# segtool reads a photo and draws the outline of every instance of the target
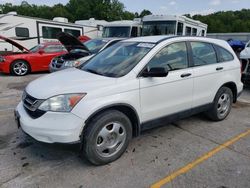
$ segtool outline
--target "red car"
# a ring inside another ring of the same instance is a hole
[[[10,73],[18,76],[22,76],[27,74],[31,72],[42,71],[48,71],[49,69],[49,65],[52,59],[53,58],[59,55],[61,55],[67,53],[66,49],[64,47],[61,43],[57,42],[51,42],[40,44],[36,46],[29,50],[21,45],[10,39],[2,36],[0,36],[0,39],[16,47],[18,50],[17,52],[13,52],[5,51],[0,52],[0,72],[6,73]]]

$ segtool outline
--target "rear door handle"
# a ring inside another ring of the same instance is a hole
[[[223,67],[218,67],[217,66],[216,71],[223,70]]]
[[[192,75],[191,73],[185,73],[181,75],[181,78],[188,77]]]

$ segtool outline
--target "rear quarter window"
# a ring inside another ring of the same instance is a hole
[[[193,58],[194,64],[194,66],[199,66],[213,64],[217,63],[217,58],[215,50],[212,44],[205,42],[200,42],[196,41],[198,42],[190,42],[192,51]]]
[[[218,61],[221,62],[225,62],[234,60],[234,56],[231,54],[232,53],[222,47],[215,45],[217,46],[215,46],[218,53]]]

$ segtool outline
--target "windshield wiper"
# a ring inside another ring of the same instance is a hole
[[[91,69],[84,69],[85,71],[99,75],[103,75],[103,74]]]

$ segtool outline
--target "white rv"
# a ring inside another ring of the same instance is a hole
[[[206,36],[207,30],[207,24],[202,23],[202,22],[191,19],[184,16],[166,15],[150,15],[143,17],[142,22],[142,34],[143,36],[160,35],[176,35],[195,36]]]
[[[31,48],[40,43],[52,41],[56,41],[57,35],[58,33],[63,32],[71,33],[73,35],[77,37],[81,35],[86,35],[91,38],[96,38],[97,34],[96,27],[92,26],[85,26],[78,24],[68,22],[68,19],[60,17],[57,17],[52,20],[23,16],[19,15],[15,12],[11,12],[6,14],[0,14],[0,35],[10,38],[16,41],[27,48]],[[1,42],[0,45],[0,51],[7,50],[13,50],[9,44]],[[95,30],[90,33],[93,29]]]
[[[104,25],[103,32],[103,37],[120,37],[124,38],[131,37],[137,37],[141,35],[141,27],[142,29],[141,19],[135,19],[133,20],[126,20],[109,22],[108,24]]]
[[[75,24],[77,24],[89,27],[89,26],[93,27],[92,29],[85,32],[85,36],[86,35],[89,33],[96,33],[96,36],[98,37],[102,37],[103,31],[103,29],[104,25],[108,24],[108,22],[104,20],[96,20],[95,18],[91,18],[87,20],[79,20],[75,21]],[[92,38],[96,38],[97,37],[90,37]]]

